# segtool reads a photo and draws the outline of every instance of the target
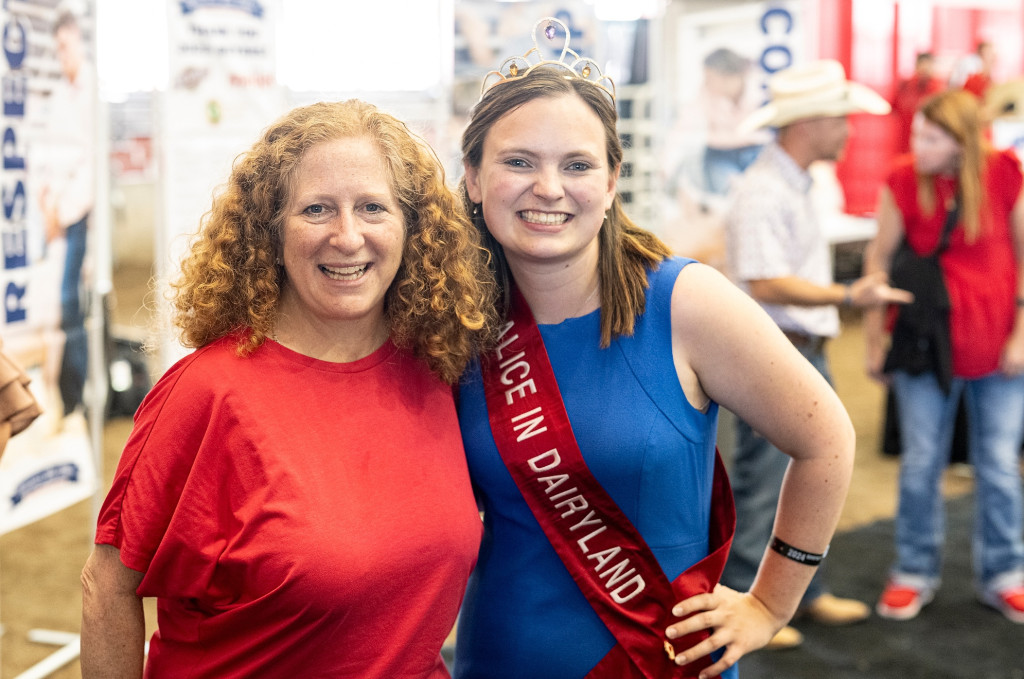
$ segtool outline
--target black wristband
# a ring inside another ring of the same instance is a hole
[[[1016,307],[1019,308],[1024,308],[1024,298],[1020,297],[1016,297]]]
[[[820,554],[806,552],[790,545],[777,537],[773,536],[771,544],[771,549],[785,557],[800,563],[811,566],[818,566],[828,553],[828,547]]]

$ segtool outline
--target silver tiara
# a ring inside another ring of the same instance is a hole
[[[491,87],[504,82],[524,77],[534,69],[541,66],[551,66],[561,68],[567,71],[567,76],[582,78],[594,84],[608,94],[614,103],[616,94],[614,82],[609,76],[604,75],[596,62],[589,58],[582,57],[570,48],[570,32],[566,24],[554,17],[547,17],[538,21],[534,26],[532,33],[534,46],[522,56],[512,56],[504,60],[499,68],[486,74],[481,87],[481,99]],[[545,57],[557,53],[557,59]]]

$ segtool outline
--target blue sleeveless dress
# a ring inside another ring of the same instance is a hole
[[[672,258],[650,273],[645,314],[638,318],[634,336],[614,340],[608,349],[600,349],[600,311],[554,325],[539,326],[578,444],[591,471],[646,540],[670,581],[708,554],[708,536],[718,408],[713,402],[705,414],[692,407],[681,390],[672,361],[670,298],[678,273],[693,260]],[[563,566],[519,492],[500,457],[491,434],[479,368],[475,364],[460,386],[459,416],[471,474],[484,515],[485,531],[478,563],[470,582],[456,633],[455,679],[488,678],[574,679],[584,677],[616,643]],[[735,677],[735,668],[722,676]]]

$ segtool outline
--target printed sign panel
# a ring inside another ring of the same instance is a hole
[[[714,9],[682,13],[674,32],[675,52],[671,125],[660,161],[666,188],[663,213],[667,219],[659,234],[678,252],[720,267],[725,264],[721,217],[729,187],[734,177],[751,163],[772,135],[763,129],[745,133],[736,129],[740,122],[764,103],[766,84],[770,75],[804,59],[805,40],[799,1],[752,3],[722,3]]]
[[[1,12],[4,51],[0,63],[3,85],[3,205],[2,236],[3,266],[0,277],[4,300],[0,331],[4,351],[33,377],[30,387],[45,411],[28,429],[10,440],[0,460],[0,533],[7,532],[93,495],[96,487],[96,473],[85,414],[90,344],[90,332],[103,320],[91,312],[92,281],[91,265],[99,247],[109,248],[109,243],[99,243],[95,224],[97,92],[93,54],[94,16],[91,3],[77,3],[77,14],[50,2],[5,3]]]

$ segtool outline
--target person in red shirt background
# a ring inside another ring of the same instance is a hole
[[[930,52],[919,52],[916,58],[914,71],[912,75],[898,84],[892,103],[893,112],[897,119],[898,124],[896,142],[896,151],[899,155],[910,151],[911,124],[914,116],[923,101],[945,89],[943,82],[934,75],[934,55]]]
[[[991,125],[998,112],[988,105],[988,96],[994,84],[992,77],[992,69],[996,61],[996,53],[994,45],[988,41],[981,41],[976,44],[975,55],[980,69],[968,75],[961,88],[975,95],[979,102],[983,136],[987,142],[991,143],[993,139]]]
[[[883,309],[866,309],[867,369],[873,378],[891,383],[905,440],[900,462],[895,563],[875,610],[883,617],[898,620],[913,619],[933,597],[940,583],[944,529],[941,489],[942,471],[948,461],[957,405],[963,395],[967,413],[969,457],[976,470],[978,513],[973,540],[975,579],[979,601],[1000,611],[1009,621],[1024,625],[1024,511],[1018,454],[1024,434],[1024,206],[1021,165],[1013,150],[993,150],[983,137],[984,123],[976,97],[955,88],[929,99],[915,118],[912,139],[913,155],[898,160],[879,196],[878,233],[865,252],[865,274],[891,271],[894,256],[903,239],[920,256],[936,250],[950,212],[955,222],[939,259],[942,278],[948,291],[949,363],[922,370],[908,365],[886,365],[886,343],[906,354],[912,340],[895,332],[888,343]],[[952,375],[947,384],[940,380],[941,372]]]
[[[985,93],[992,84],[991,74],[996,58],[995,48],[991,42],[982,41],[977,44],[975,51],[980,67],[978,71],[969,75],[962,86],[963,89],[975,95],[980,100],[984,100]]]

